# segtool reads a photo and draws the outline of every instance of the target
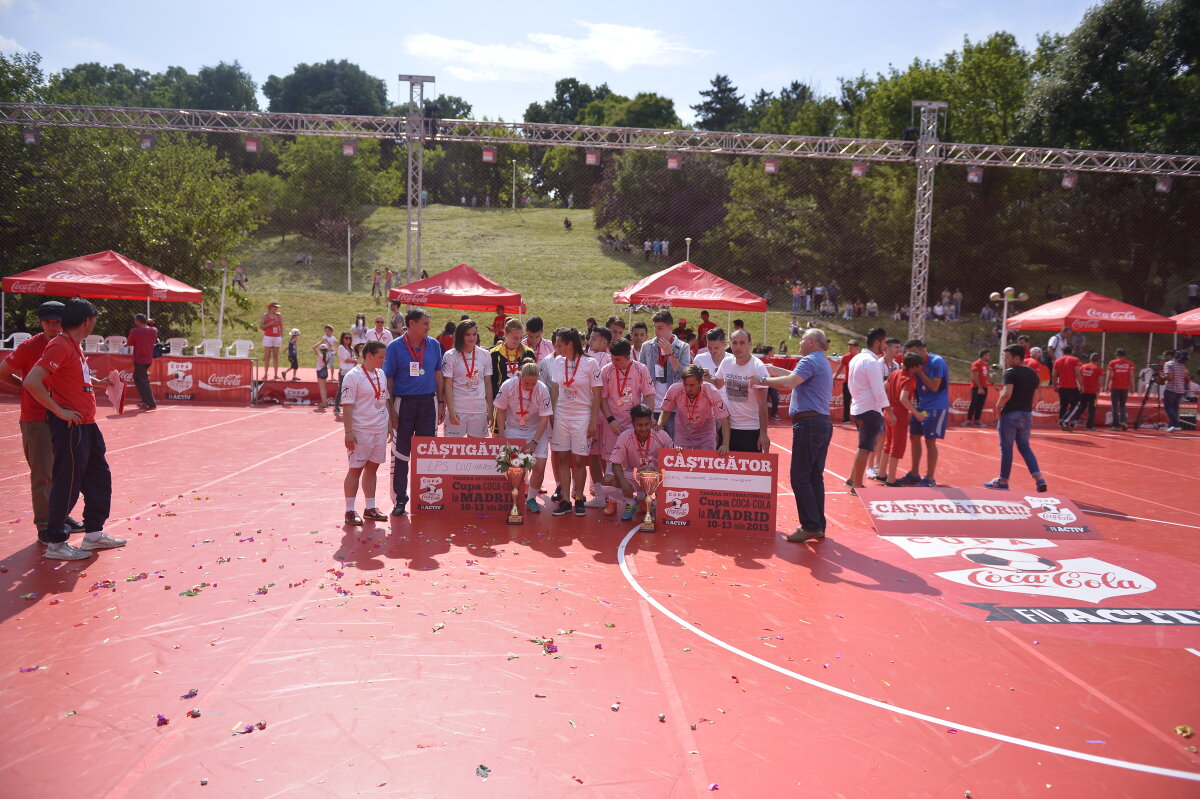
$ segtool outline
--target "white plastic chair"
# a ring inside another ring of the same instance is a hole
[[[126,348],[127,340],[125,336],[114,335],[105,337],[104,342],[107,352],[112,353],[124,353]]]
[[[102,336],[93,334],[85,337],[82,343],[82,348],[85,353],[98,353],[102,352],[102,347],[104,340]]]
[[[214,358],[221,357],[221,352],[223,345],[221,341],[217,339],[205,339],[193,347],[193,355]]]
[[[14,350],[31,337],[31,334],[23,332],[16,332],[0,343],[0,349],[12,349]]]
[[[235,358],[245,358],[249,357],[248,353],[253,347],[253,342],[249,340],[235,340],[226,349],[226,357]]]
[[[184,350],[188,345],[187,339],[183,338],[170,338],[165,342],[169,349],[169,355],[173,357],[184,357]]]

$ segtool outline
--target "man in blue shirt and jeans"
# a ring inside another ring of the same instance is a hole
[[[795,543],[824,539],[826,528],[824,509],[825,499],[823,474],[833,429],[829,413],[829,406],[833,388],[833,374],[826,354],[830,343],[823,331],[814,328],[804,332],[800,344],[800,358],[793,372],[771,365],[766,366],[771,377],[759,379],[768,387],[791,392],[789,411],[793,424],[792,455],[790,477],[801,526],[786,539]]]
[[[934,475],[938,460],[937,440],[944,438],[949,414],[949,377],[948,366],[942,357],[929,352],[921,339],[912,339],[905,346],[907,352],[916,352],[925,362],[913,372],[917,379],[917,408],[926,414],[923,419],[913,416],[909,420],[910,441],[912,450],[912,470],[897,481],[903,484],[921,487],[933,487],[937,485]],[[921,444],[922,437],[928,454],[928,470],[925,477],[919,476],[922,454]]]
[[[413,436],[433,437],[445,414],[445,405],[436,401],[443,396],[442,363],[442,350],[436,339],[428,336],[430,317],[426,311],[413,308],[405,314],[406,333],[388,344],[383,369],[397,413],[394,441],[392,482],[396,500],[391,516],[404,516],[408,497],[409,461]]]

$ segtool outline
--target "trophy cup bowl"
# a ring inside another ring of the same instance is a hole
[[[508,515],[507,523],[511,525],[519,525],[524,523],[524,518],[520,511],[518,500],[519,489],[524,485],[526,468],[514,466],[507,469],[506,474],[512,487],[513,504]]]
[[[645,495],[646,507],[646,514],[639,530],[644,533],[651,533],[655,531],[655,525],[651,510],[657,489],[663,480],[662,472],[652,469],[639,469],[634,476]]]

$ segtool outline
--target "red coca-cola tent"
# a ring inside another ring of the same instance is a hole
[[[1064,327],[1082,331],[1167,333],[1176,332],[1176,323],[1173,319],[1088,291],[1050,302],[1009,318],[1006,327],[1013,330],[1059,330]]]
[[[526,307],[520,294],[502,286],[464,263],[440,273],[393,289],[389,292],[389,299],[409,305],[457,309],[471,311],[491,311],[502,305],[506,314],[525,314]]]
[[[1199,307],[1171,317],[1177,323],[1177,332],[1186,335],[1195,335],[1200,334],[1200,308]]]
[[[615,293],[613,298],[614,304],[636,304],[666,307],[697,307],[720,310],[765,312],[768,308],[766,300],[697,266],[689,261],[684,261],[651,275]]]

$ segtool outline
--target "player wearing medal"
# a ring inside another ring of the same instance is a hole
[[[652,405],[654,400],[653,385],[649,372],[644,365],[632,358],[632,347],[631,342],[621,339],[612,344],[610,352],[611,360],[601,370],[600,414],[603,418],[599,423],[597,436],[601,452],[606,461],[618,436],[632,427],[630,412],[633,407],[639,404]],[[605,515],[612,515],[621,501],[620,491],[606,483],[604,487],[609,499],[604,508]]]
[[[569,485],[573,491],[575,516],[583,516],[586,512],[583,496],[589,454],[592,441],[598,433],[595,410],[599,403],[601,385],[599,368],[595,360],[583,354],[582,340],[577,329],[571,328],[562,332],[560,338],[562,355],[553,361],[551,367],[551,394],[555,412],[551,449],[561,454],[557,467],[559,484],[565,491]],[[564,515],[571,512],[572,504],[564,495],[554,511],[554,515]]]
[[[640,350],[639,360],[646,366],[654,379],[655,399],[654,411],[660,411],[663,398],[668,388],[673,384],[679,382],[683,367],[691,363],[691,350],[687,344],[675,336],[672,329],[674,322],[671,312],[664,310],[656,313],[652,318],[655,335],[655,339],[646,343]],[[671,428],[667,428],[668,435],[672,433]]]
[[[429,337],[430,317],[426,311],[414,308],[405,314],[405,334],[387,346],[383,369],[395,407],[395,424],[392,486],[396,499],[391,516],[404,516],[408,497],[408,474],[412,440],[413,436],[431,437],[436,435],[437,427],[444,418],[445,406],[438,406],[434,399],[443,393],[442,350],[436,339]]]
[[[539,378],[539,370],[536,364],[527,362],[522,365],[518,376],[505,381],[495,399],[495,419],[501,437],[522,439],[526,442],[524,450],[534,456],[535,462],[527,491],[526,508],[530,513],[540,513],[540,506],[537,502],[537,495],[545,475],[548,451],[548,430],[553,411],[550,392]]]
[[[552,342],[543,337],[544,323],[540,317],[534,316],[526,320],[525,328],[526,336],[521,343],[534,352],[535,362],[540,363],[545,358],[554,354],[554,348]]]
[[[502,340],[489,351],[492,362],[492,396],[495,397],[504,381],[518,374],[521,364],[527,361],[536,362],[536,355],[533,350],[521,344],[523,324],[518,319],[508,319],[504,326]]]
[[[490,352],[478,346],[478,331],[476,322],[468,319],[458,323],[454,333],[453,347],[443,358],[443,371],[444,401],[446,408],[446,423],[444,433],[447,437],[487,437],[492,412],[493,398],[485,379],[492,376],[492,360]]]
[[[767,392],[763,389],[755,387],[759,379],[768,377],[768,371],[762,362],[751,354],[751,337],[749,332],[743,328],[735,330],[731,336],[732,358],[725,358],[717,370],[716,385],[723,388],[726,406],[730,417],[730,430],[729,449],[736,451],[768,453],[770,448],[768,429]]]
[[[704,372],[698,364],[694,363],[684,368],[681,382],[670,387],[664,397],[658,423],[659,428],[664,429],[672,413],[679,412],[680,418],[674,426],[675,433],[674,442],[677,447],[711,450],[715,447],[722,456],[728,453],[730,440],[729,413],[719,391],[709,383],[704,382]],[[720,446],[717,445],[717,424],[719,420],[721,431]]]
[[[605,426],[605,418],[607,414],[602,413],[601,405],[598,401],[595,408],[597,429],[597,434],[593,439],[589,454],[589,469],[592,482],[593,498],[584,503],[586,508],[604,508],[606,515],[611,515],[615,510],[615,503],[606,500],[606,491],[602,481],[607,470],[603,463],[609,453],[602,448],[601,433]],[[594,326],[589,336],[588,356],[595,360],[600,371],[612,361],[609,350],[613,337],[612,331],[606,327]]]
[[[652,411],[648,405],[640,404],[631,408],[630,415],[633,426],[618,437],[610,454],[611,474],[607,479],[608,483],[617,488],[625,499],[625,508],[621,516],[622,521],[631,520],[636,509],[636,501],[641,500],[650,505],[654,499],[647,498],[636,483],[635,471],[639,469],[658,469],[660,449],[674,447],[670,437],[664,431],[654,429]]]
[[[361,363],[350,370],[343,379],[342,392],[343,421],[348,459],[348,470],[344,479],[345,523],[356,526],[364,524],[364,519],[374,521],[387,521],[388,517],[377,509],[375,496],[378,466],[386,461],[388,440],[395,421],[395,412],[388,400],[385,375],[382,371],[387,345],[377,340],[371,340],[362,345]],[[365,500],[365,510],[362,518],[355,512],[355,505],[360,479]]]

